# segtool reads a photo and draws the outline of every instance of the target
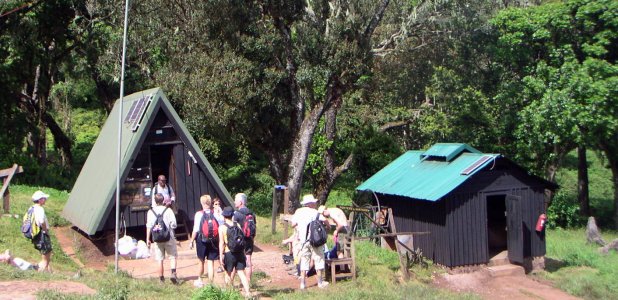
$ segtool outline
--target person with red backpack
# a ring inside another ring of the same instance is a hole
[[[243,193],[236,193],[234,203],[237,210],[234,213],[233,221],[240,225],[245,235],[245,248],[246,264],[245,273],[250,283],[253,269],[253,265],[251,259],[254,246],[254,240],[256,233],[256,218],[254,213],[246,206],[247,200],[247,195]]]
[[[200,202],[203,209],[195,213],[194,220],[194,224],[190,241],[191,242],[190,246],[191,250],[196,244],[196,252],[199,262],[200,270],[198,278],[195,283],[198,287],[203,285],[201,279],[204,274],[204,263],[206,260],[207,266],[207,270],[208,280],[211,285],[214,281],[214,261],[219,260],[219,251],[218,247],[219,243],[219,223],[212,208],[212,200],[210,195],[202,195],[200,198]]]

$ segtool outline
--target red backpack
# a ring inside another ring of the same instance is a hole
[[[219,226],[218,222],[215,218],[213,212],[211,211],[207,214],[204,210],[200,223],[200,237],[203,242],[218,242],[218,226]]]

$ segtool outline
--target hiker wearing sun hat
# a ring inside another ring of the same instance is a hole
[[[323,288],[327,286],[328,282],[322,280],[325,266],[324,255],[324,246],[314,247],[308,241],[308,228],[310,223],[317,219],[324,222],[328,229],[328,222],[325,217],[317,212],[316,208],[317,204],[317,200],[313,195],[309,194],[304,196],[303,197],[301,203],[302,207],[296,210],[291,220],[292,227],[296,229],[298,233],[298,242],[302,245],[299,251],[301,278],[300,288],[305,290],[306,286],[305,278],[307,273],[310,269],[310,263],[313,259],[317,275],[318,285],[319,288]]]
[[[47,271],[51,272],[50,263],[52,249],[51,240],[49,234],[49,224],[43,207],[50,196],[39,190],[32,195],[34,220],[40,229],[40,232],[32,240],[34,246],[41,254],[42,258],[39,264],[39,271]]]

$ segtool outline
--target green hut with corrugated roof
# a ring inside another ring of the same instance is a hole
[[[539,217],[546,212],[545,190],[556,190],[557,185],[531,174],[510,160],[499,154],[484,153],[466,144],[460,143],[437,143],[427,150],[408,151],[385,167],[356,188],[361,193],[371,193],[376,205],[392,208],[394,221],[398,232],[430,232],[425,235],[413,236],[413,247],[421,249],[424,256],[441,265],[452,267],[486,264],[496,255],[506,252],[509,262],[531,268],[534,259],[546,255],[545,230],[536,231],[535,227]]]

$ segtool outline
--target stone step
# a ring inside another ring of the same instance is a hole
[[[485,269],[489,276],[493,277],[514,276],[523,276],[525,275],[525,271],[523,267],[521,266],[509,264],[508,265],[504,265],[492,266],[486,267]]]
[[[489,260],[488,266],[496,266],[509,265],[510,263],[508,257],[499,257],[497,256]]]

